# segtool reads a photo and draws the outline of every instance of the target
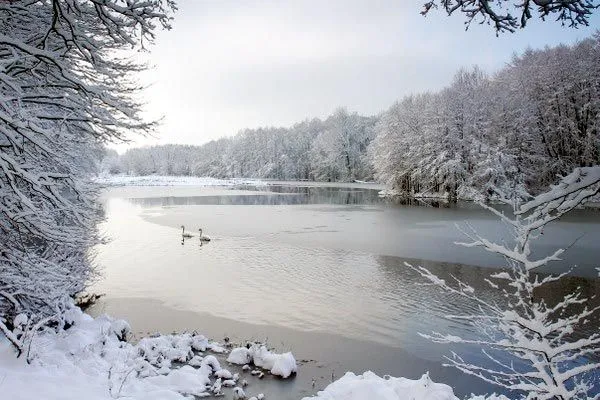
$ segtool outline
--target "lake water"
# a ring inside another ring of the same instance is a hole
[[[105,312],[128,319],[139,334],[156,331],[197,330],[218,339],[226,335],[241,342],[249,339],[266,340],[279,351],[292,349],[302,365],[297,379],[263,389],[279,398],[294,398],[314,392],[347,369],[359,373],[369,368],[375,372],[416,378],[429,369],[433,379],[454,385],[458,395],[495,389],[441,366],[442,357],[450,352],[447,346],[432,344],[417,334],[434,330],[474,336],[468,325],[458,325],[445,319],[445,314],[469,311],[474,306],[427,285],[404,262],[421,265],[446,278],[451,274],[465,280],[488,296],[497,296],[485,286],[483,279],[504,261],[481,250],[458,247],[453,243],[465,239],[455,226],[466,222],[484,236],[498,241],[507,235],[506,228],[491,215],[472,204],[438,208],[427,205],[400,205],[378,198],[378,188],[368,185],[319,185],[279,184],[255,187],[210,188],[194,187],[122,187],[109,189],[104,196],[107,218],[100,230],[112,240],[94,250],[104,275],[91,290],[107,294],[91,313]],[[547,294],[554,297],[577,284],[589,295],[600,294],[600,282],[596,277],[599,263],[600,212],[591,210],[578,211],[546,230],[534,251],[540,254],[571,244],[565,261],[550,268],[553,273],[577,264],[572,276]],[[478,348],[451,348],[473,359],[482,359]],[[197,238],[199,226],[213,241],[202,245]],[[196,236],[182,242],[180,225]],[[318,381],[314,390],[309,383],[314,377]]]

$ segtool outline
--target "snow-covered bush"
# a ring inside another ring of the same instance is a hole
[[[171,0],[130,1],[108,0],[40,0],[31,2],[0,1],[0,329],[20,350],[23,346],[24,334],[50,322],[62,324],[62,321],[52,321],[68,303],[67,299],[83,289],[94,274],[87,247],[97,241],[95,226],[100,214],[95,204],[95,188],[86,178],[94,170],[103,142],[123,139],[125,132],[145,133],[154,125],[139,118],[140,103],[134,97],[139,88],[132,76],[144,66],[126,57],[131,49],[139,49],[152,41],[158,24],[168,28]],[[15,325],[13,317],[23,312],[29,316],[28,324],[17,335],[9,332]]]
[[[589,307],[579,288],[552,305],[536,294],[544,287],[568,274],[540,276],[535,272],[549,263],[559,261],[564,249],[559,249],[544,257],[537,258],[532,256],[531,242],[541,234],[544,227],[580,205],[600,192],[600,166],[577,169],[548,191],[521,205],[513,198],[504,200],[514,205],[514,216],[508,216],[489,206],[481,204],[500,218],[512,231],[513,245],[494,243],[471,230],[465,233],[471,240],[461,245],[468,247],[478,247],[505,257],[507,269],[493,274],[487,282],[492,288],[501,292],[506,302],[500,304],[487,298],[479,297],[474,288],[457,279],[451,282],[446,282],[422,267],[413,267],[427,280],[449,292],[472,301],[480,309],[477,314],[448,316],[449,318],[472,323],[481,333],[481,337],[459,337],[453,334],[436,332],[424,336],[439,343],[464,343],[481,346],[488,361],[488,366],[470,362],[455,354],[448,359],[450,365],[493,384],[522,393],[526,399],[586,399],[595,393],[597,399],[600,375],[600,332],[585,333],[585,328],[600,311],[600,307]]]

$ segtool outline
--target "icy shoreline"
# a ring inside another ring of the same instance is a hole
[[[220,179],[208,177],[180,176],[161,176],[157,175],[139,176],[115,175],[101,175],[91,179],[96,183],[106,186],[229,186],[242,185],[263,186],[267,185],[264,181],[251,179]]]
[[[74,306],[66,315],[70,328],[59,332],[49,331],[40,333],[35,337],[28,356],[32,363],[27,364],[25,355],[17,359],[15,351],[4,337],[0,337],[0,372],[2,393],[12,400],[26,400],[38,398],[42,392],[45,400],[105,400],[117,398],[175,400],[224,395],[228,398],[258,400],[265,396],[252,390],[253,382],[267,374],[277,375],[283,378],[293,377],[297,370],[296,361],[292,353],[279,354],[273,353],[260,343],[232,349],[227,345],[211,341],[201,335],[188,333],[147,337],[134,344],[122,340],[130,331],[128,323],[105,315],[93,318]],[[386,377],[381,378],[369,371],[361,375],[348,373],[316,395],[304,399],[325,400],[343,399],[362,400],[372,399],[457,400],[450,386],[433,383],[426,374],[419,380]],[[243,365],[241,372],[233,373],[223,363],[229,364],[231,368]],[[228,358],[220,362],[216,356]]]
[[[351,182],[296,181],[287,181],[267,179],[235,178],[227,179],[223,179],[208,177],[184,176],[166,176],[154,175],[140,176],[118,175],[108,175],[104,174],[92,178],[93,181],[104,186],[198,186],[202,187],[217,186],[232,186],[239,185],[262,186],[268,186],[291,185],[301,187],[336,187],[367,188],[377,190],[385,190],[385,186],[374,182],[355,181]]]

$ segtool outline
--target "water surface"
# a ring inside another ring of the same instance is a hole
[[[224,334],[246,339],[245,333],[267,338],[282,329],[288,331],[288,342],[281,333],[278,338],[284,347],[295,343],[294,352],[299,358],[311,358],[311,345],[299,346],[297,342],[316,340],[311,335],[340,338],[341,351],[326,351],[332,346],[324,346],[319,361],[331,369],[362,371],[359,365],[383,373],[402,374],[416,378],[426,369],[434,370],[441,380],[450,379],[459,393],[467,394],[480,384],[440,368],[440,360],[449,350],[446,346],[432,345],[416,332],[444,331],[466,335],[476,335],[468,325],[457,325],[444,317],[450,313],[467,312],[474,307],[462,299],[445,294],[435,287],[422,285],[422,279],[404,263],[422,265],[447,279],[452,275],[467,281],[486,296],[498,296],[483,283],[485,278],[503,264],[503,259],[477,249],[465,249],[453,243],[465,239],[455,226],[466,223],[487,237],[499,241],[506,237],[507,229],[492,216],[471,204],[438,208],[425,205],[400,205],[379,198],[376,190],[364,185],[348,187],[304,186],[283,184],[262,187],[214,188],[175,187],[113,188],[105,194],[107,219],[100,229],[113,240],[97,248],[97,259],[105,276],[93,289],[106,294],[106,300],[97,309],[107,309],[114,314],[129,309],[123,316],[138,323],[140,329],[171,331],[166,312],[152,314],[156,309],[175,309],[188,314],[189,330],[198,329],[198,322],[218,318]],[[589,295],[600,294],[600,287],[594,267],[598,266],[597,239],[600,235],[600,214],[596,211],[577,211],[545,231],[542,242],[533,249],[538,255],[572,243],[564,262],[552,266],[551,271],[561,271],[576,263],[575,276],[546,295],[555,297],[572,286],[574,281]],[[452,348],[475,359],[482,359],[479,350],[471,348]],[[213,239],[203,246],[196,238],[199,226]],[[180,227],[183,223],[196,237],[182,241]],[[305,383],[289,397],[307,390]],[[395,354],[393,361],[378,353]],[[417,371],[408,375],[406,365]],[[338,366],[340,358],[348,361]]]

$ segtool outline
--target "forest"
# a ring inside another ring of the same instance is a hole
[[[596,165],[600,160],[600,31],[570,47],[565,45],[537,50],[531,49],[520,55],[516,55],[499,71],[489,75],[476,66],[459,70],[450,85],[440,91],[414,94],[402,98],[385,111],[375,116],[361,116],[341,108],[325,119],[306,120],[287,128],[266,127],[243,130],[234,136],[212,141],[201,146],[165,145],[130,149],[121,155],[108,150],[101,169],[112,174],[208,176],[219,178],[241,177],[287,180],[342,181],[380,181],[401,195],[445,196],[450,199],[473,198],[477,193],[489,198],[496,188],[537,194],[575,168]]]

